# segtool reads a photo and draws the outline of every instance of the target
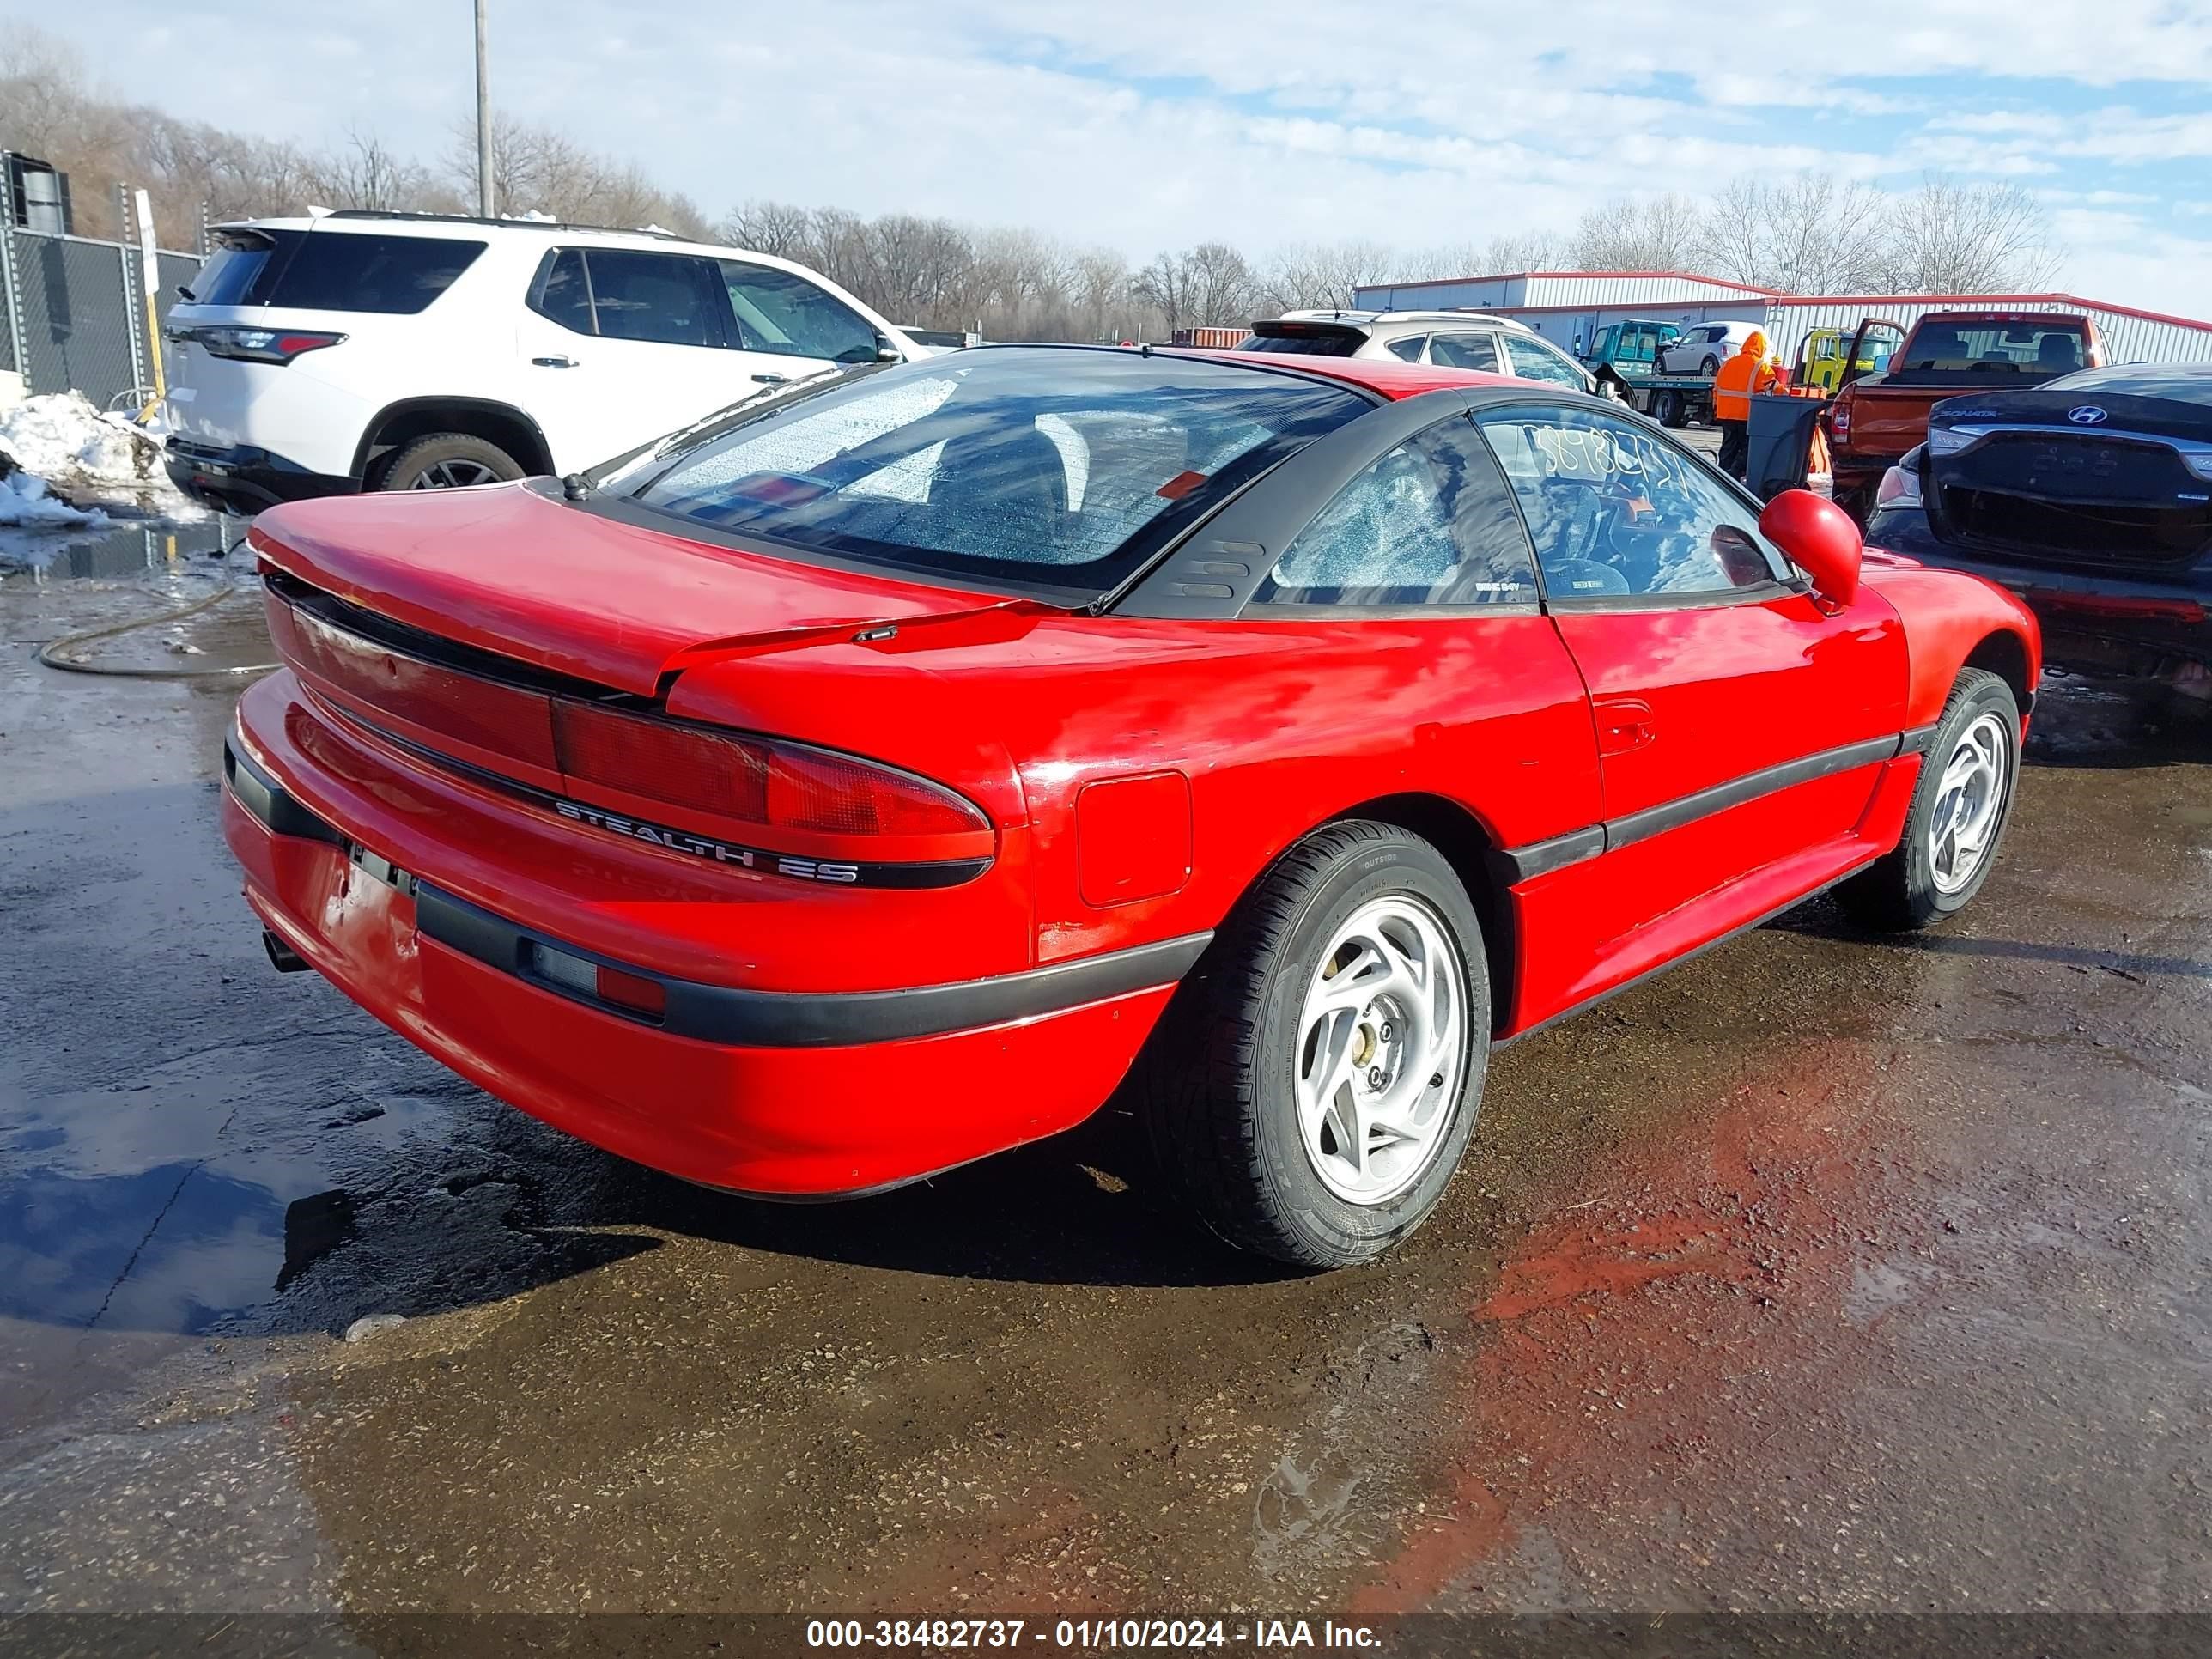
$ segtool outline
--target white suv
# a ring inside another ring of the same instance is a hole
[[[168,471],[182,489],[222,509],[251,513],[283,500],[359,490],[434,488],[581,471],[767,389],[849,366],[932,354],[819,274],[785,260],[673,239],[531,221],[489,221],[426,215],[340,212],[225,225],[212,233],[217,251],[186,287],[165,325],[176,350],[168,390]]]
[[[1760,331],[1760,325],[1747,320],[1702,324],[1686,330],[1660,350],[1658,373],[1713,375],[1721,362],[1735,353],[1753,332]]]
[[[1509,319],[1471,311],[1288,311],[1281,318],[1255,322],[1251,337],[1238,344],[1237,350],[1375,358],[1395,357],[1403,361],[1497,373],[1598,392],[1601,384],[1584,367],[1525,325]]]

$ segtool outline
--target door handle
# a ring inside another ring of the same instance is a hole
[[[550,368],[565,368],[578,366],[577,360],[565,355],[548,355],[532,357],[531,361],[533,365]]]
[[[1656,739],[1656,731],[1650,705],[1643,699],[1624,697],[1599,700],[1595,705],[1600,753],[1603,755],[1626,754],[1647,745]]]

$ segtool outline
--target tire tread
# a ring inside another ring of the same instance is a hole
[[[1404,829],[1375,821],[1348,820],[1325,827],[1285,852],[1237,907],[1184,986],[1146,1055],[1141,1107],[1157,1163],[1172,1188],[1228,1243],[1283,1261],[1316,1267],[1342,1265],[1341,1256],[1318,1255],[1267,1175],[1255,1112],[1224,1107],[1255,1098],[1260,1085],[1261,1030],[1268,985],[1267,966],[1281,954],[1331,872],[1349,854],[1395,842],[1431,848]],[[1363,1241],[1362,1258],[1379,1253],[1419,1222],[1417,1218]],[[1480,975],[1479,951],[1470,952],[1469,971]]]

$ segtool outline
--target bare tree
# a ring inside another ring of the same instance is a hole
[[[1105,248],[1093,248],[1075,255],[1073,285],[1073,301],[1081,325],[1076,337],[1096,342],[1127,337],[1136,331],[1127,326],[1132,317],[1132,276],[1125,259],[1115,251]]]
[[[811,240],[811,210],[773,201],[755,200],[733,207],[717,228],[717,235],[733,246],[781,258],[804,260]]]
[[[2056,281],[2063,263],[2045,210],[2034,198],[2015,185],[1963,184],[1931,173],[1917,191],[1893,204],[1880,288],[1887,292],[1966,293],[2040,289]]]
[[[1681,270],[1692,259],[1698,243],[1702,215],[1694,199],[1669,191],[1658,196],[1616,198],[1588,211],[1578,223],[1569,249],[1574,264],[1583,270]]]
[[[1279,312],[1307,308],[1346,308],[1354,305],[1357,289],[1387,282],[1399,272],[1400,256],[1388,246],[1370,241],[1348,241],[1344,243],[1292,246],[1279,252],[1269,263],[1261,283],[1264,305]]]
[[[1133,276],[1129,288],[1133,296],[1159,313],[1170,335],[1194,318],[1190,280],[1184,258],[1163,252]]]
[[[1518,274],[1558,268],[1569,262],[1568,251],[1561,237],[1553,232],[1536,232],[1516,234],[1494,235],[1481,246],[1466,267],[1471,274],[1487,275]]]
[[[1137,275],[1132,285],[1133,295],[1159,311],[1170,333],[1186,326],[1235,325],[1249,319],[1260,297],[1260,287],[1243,254],[1224,243],[1204,243],[1178,254],[1163,253]]]
[[[422,208],[433,183],[426,170],[394,155],[374,133],[349,128],[346,147],[307,163],[300,182],[317,206],[377,211]]]
[[[1694,257],[1698,269],[1738,282],[1803,294],[1852,292],[1877,284],[1885,262],[1888,199],[1869,185],[1809,170],[1788,179],[1769,179],[1753,174],[1739,175],[1715,194],[1703,218]]]

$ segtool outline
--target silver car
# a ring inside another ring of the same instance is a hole
[[[1495,315],[1464,311],[1395,311],[1310,310],[1289,312],[1278,319],[1255,322],[1252,334],[1236,350],[1400,360],[1509,374],[1598,393],[1601,383],[1577,361],[1523,324]]]

